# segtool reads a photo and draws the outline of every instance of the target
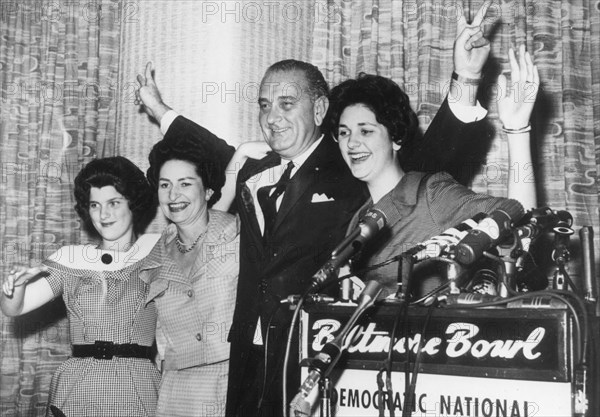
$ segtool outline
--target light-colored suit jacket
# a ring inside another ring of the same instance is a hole
[[[200,254],[197,258],[191,276],[185,277],[180,268],[166,252],[166,247],[176,236],[176,225],[169,225],[165,230],[160,240],[142,263],[140,278],[150,285],[147,303],[155,302],[158,310],[157,348],[165,369],[182,369],[219,362],[229,358],[229,345],[227,337],[231,324],[236,295],[239,266],[239,223],[235,215],[209,209],[209,223],[207,233],[201,245]]]

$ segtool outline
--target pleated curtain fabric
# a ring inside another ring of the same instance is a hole
[[[37,264],[64,244],[75,244],[88,239],[81,229],[79,219],[74,210],[73,179],[83,165],[93,158],[115,154],[116,88],[120,33],[120,3],[107,0],[92,2],[64,2],[32,0],[23,2],[3,1],[0,5],[0,84],[1,88],[0,121],[0,236],[1,248],[0,275],[3,279],[13,264]],[[69,333],[62,302],[58,300],[28,315],[14,319],[0,315],[0,415],[44,416],[50,380],[55,368],[70,355]]]

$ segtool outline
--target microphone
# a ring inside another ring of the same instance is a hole
[[[570,223],[566,221],[560,221],[553,227],[554,235],[554,248],[552,254],[552,260],[558,264],[563,265],[569,261],[570,257],[569,246],[570,240],[570,236],[574,234]]]
[[[523,215],[523,209],[521,205],[515,205],[512,207],[494,210],[489,216],[485,218],[473,229],[467,232],[467,235],[455,246],[455,257],[458,262],[464,265],[469,265],[473,263],[482,256],[484,251],[488,250],[498,243],[506,234],[511,228],[512,222],[520,219]]]
[[[411,256],[414,263],[440,256],[450,245],[455,244],[461,239],[464,238],[467,232],[477,226],[479,222],[487,216],[485,213],[481,212],[470,218],[465,220],[455,227],[449,228],[439,235],[433,237],[428,240],[423,242],[403,253]]]
[[[318,294],[312,294],[307,296],[305,302],[307,304],[331,303],[337,301],[332,297],[326,295]],[[301,297],[300,295],[289,295],[288,297],[281,300],[279,304],[291,304],[292,306],[296,305],[300,301]]]
[[[591,303],[595,303],[597,300],[597,290],[595,278],[594,250],[593,235],[593,228],[590,226],[584,226],[579,230],[579,234],[581,242],[583,267],[584,285],[584,294],[585,300]]]
[[[562,309],[566,308],[566,304],[561,300],[559,300],[554,297],[542,295],[535,295],[535,292],[531,292],[531,297],[525,298],[521,298],[517,300],[508,302],[505,307],[512,309],[512,308],[545,309]]]
[[[327,343],[323,348],[312,360],[308,376],[301,385],[297,394],[289,405],[294,413],[290,412],[290,416],[296,415],[296,411],[299,411],[298,415],[305,415],[306,405],[306,399],[317,384],[322,376],[327,377],[337,363],[344,349],[344,340],[352,328],[365,311],[372,306],[382,292],[383,288],[377,281],[369,281],[366,285],[357,302],[357,306],[348,321],[332,341]]]
[[[529,238],[533,240],[543,233],[552,229],[561,223],[571,225],[573,220],[571,214],[567,211],[562,210],[558,211],[554,211],[547,207],[543,207],[529,211],[522,220],[526,220],[525,224],[515,227],[515,230],[519,238]]]
[[[444,296],[439,297],[439,301],[445,301],[447,305],[456,305],[458,304],[471,305],[497,301],[502,299],[502,297],[496,295],[476,293],[461,293],[459,294],[448,294]]]
[[[361,219],[358,225],[332,252],[330,259],[313,275],[311,283],[307,291],[309,293],[336,274],[339,268],[349,259],[361,250],[365,243],[376,235],[380,230],[384,228],[387,222],[385,214],[380,209],[370,208]]]

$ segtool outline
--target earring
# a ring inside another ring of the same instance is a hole
[[[205,192],[205,200],[208,201],[209,201],[212,196],[213,196],[214,192],[212,189],[208,188]]]

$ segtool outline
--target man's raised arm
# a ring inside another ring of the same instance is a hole
[[[478,88],[482,78],[482,71],[490,50],[489,41],[484,37],[482,25],[491,1],[485,1],[470,24],[463,15],[457,21],[457,32],[453,53],[453,72],[448,95],[442,104],[421,140],[411,143],[402,155],[402,167],[408,171],[413,170],[431,172],[446,171],[462,184],[467,185],[479,168],[480,163],[487,153],[487,146],[484,142],[488,135],[487,130],[489,126],[483,120],[488,113],[476,100]]]
[[[164,135],[164,140],[169,140],[178,136],[189,136],[202,141],[213,149],[213,151],[224,167],[228,164],[235,151],[235,148],[206,129],[194,122],[184,117],[179,115],[170,107],[166,105],[163,101],[159,90],[154,79],[153,72],[152,63],[148,62],[146,66],[144,74],[137,74],[137,80],[140,86],[137,92],[136,104],[141,104],[145,112],[159,124]]]

